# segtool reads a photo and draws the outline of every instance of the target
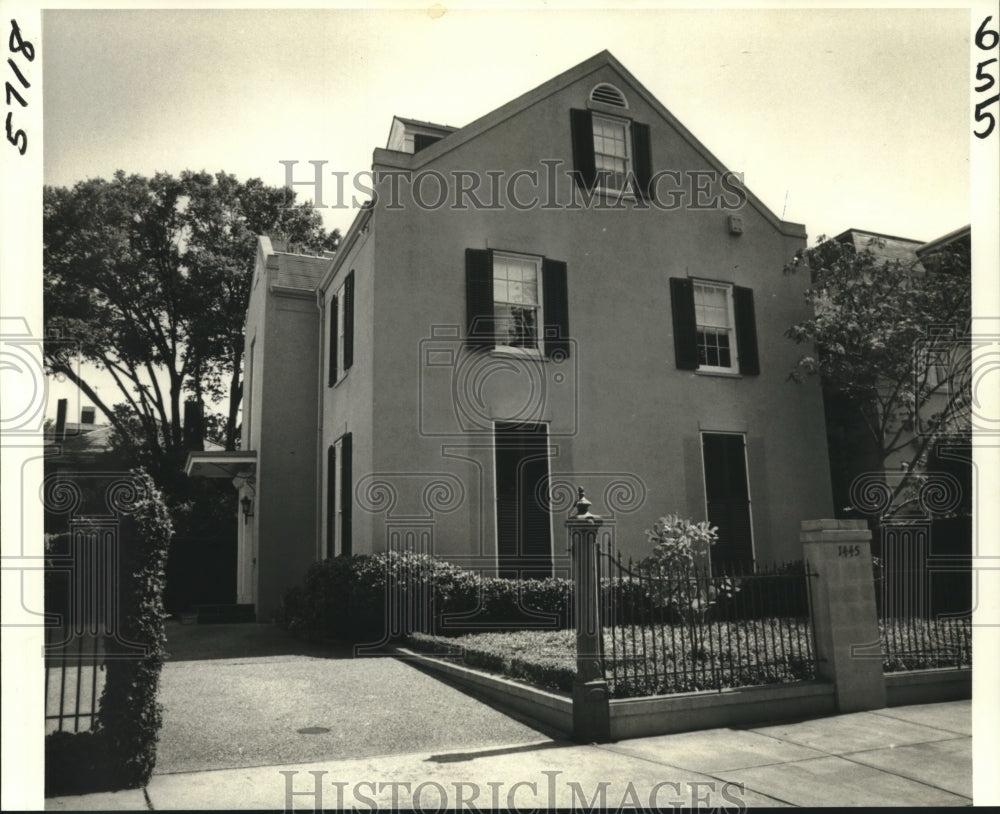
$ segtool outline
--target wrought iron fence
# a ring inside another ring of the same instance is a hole
[[[660,564],[640,563],[601,553],[604,663],[613,696],[621,697],[705,690],[813,679],[816,675],[816,660],[810,609],[810,579],[817,576],[802,562],[751,571],[737,568],[727,573],[714,573],[697,567],[671,572]]]
[[[929,596],[930,579],[927,567],[921,563],[896,564],[891,562],[876,567],[874,578],[884,672],[890,672],[953,667],[972,667],[972,637],[971,612],[951,614],[935,612]]]
[[[82,635],[65,626],[46,626],[45,631],[45,716],[46,732],[69,730],[76,732],[92,729],[96,723],[98,707],[105,680],[105,654],[102,635],[89,632]]]

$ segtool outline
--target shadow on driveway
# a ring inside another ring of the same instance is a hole
[[[310,656],[316,658],[352,658],[351,647],[321,644],[297,639],[275,625],[268,623],[198,624],[184,624],[171,620],[166,623],[168,662],[194,661],[290,655]]]

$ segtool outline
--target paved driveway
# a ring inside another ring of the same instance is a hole
[[[159,698],[165,709],[156,768],[157,774],[353,758],[546,741],[549,736],[493,709],[395,658],[384,656],[352,658],[350,652],[298,642],[269,625],[170,625],[167,630],[170,659],[163,668]]]

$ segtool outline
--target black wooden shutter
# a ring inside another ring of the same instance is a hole
[[[758,375],[760,371],[754,308],[753,292],[750,288],[734,286],[733,291],[735,323],[735,330],[739,362],[740,374]]]
[[[329,445],[327,455],[327,479],[326,498],[327,502],[326,513],[326,557],[331,558],[336,555],[335,542],[336,504],[335,500],[336,490],[336,449],[335,445]]]
[[[330,299],[329,310],[329,361],[328,386],[332,386],[336,383],[337,377],[337,364],[338,318],[337,314],[338,310],[338,298],[335,296]]]
[[[693,282],[687,278],[670,278],[671,300],[676,365],[677,369],[694,370],[698,368],[697,335]]]
[[[492,258],[489,250],[467,249],[466,256],[467,342],[470,346],[491,349],[494,345],[494,307]]]
[[[543,336],[545,355],[550,358],[557,354],[566,359],[570,354],[568,311],[567,265],[565,262],[545,258],[543,262],[542,277],[543,310],[545,322]]]
[[[341,461],[340,465],[341,481],[341,553],[349,556],[352,552],[352,495],[353,491],[352,474],[352,435],[349,431],[341,438]]]
[[[548,472],[548,433],[546,424],[532,425],[498,423],[495,428],[495,483],[497,503],[497,543],[499,576],[511,578],[544,578],[552,576],[552,560],[551,519],[545,494],[539,494]]]
[[[736,567],[752,568],[753,558],[748,486],[743,436],[739,434],[706,433],[702,436],[705,474],[706,502],[709,523],[718,527],[718,542],[712,549],[711,555],[714,571],[725,570]]]
[[[574,168],[577,172],[574,176],[576,182],[586,190],[592,189],[596,182],[596,167],[594,149],[592,115],[589,110],[571,109],[571,128],[573,159]]]
[[[633,170],[638,187],[637,194],[644,199],[649,199],[651,195],[650,188],[652,176],[652,166],[650,128],[645,124],[633,122],[631,127],[633,162]]]
[[[354,336],[354,271],[352,270],[346,278],[344,288],[344,371],[351,369],[353,362]]]

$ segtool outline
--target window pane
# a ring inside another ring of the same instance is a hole
[[[528,348],[537,348],[537,332],[536,325],[537,309],[533,307],[525,307],[498,303],[495,310],[496,320],[497,344],[511,347]]]

